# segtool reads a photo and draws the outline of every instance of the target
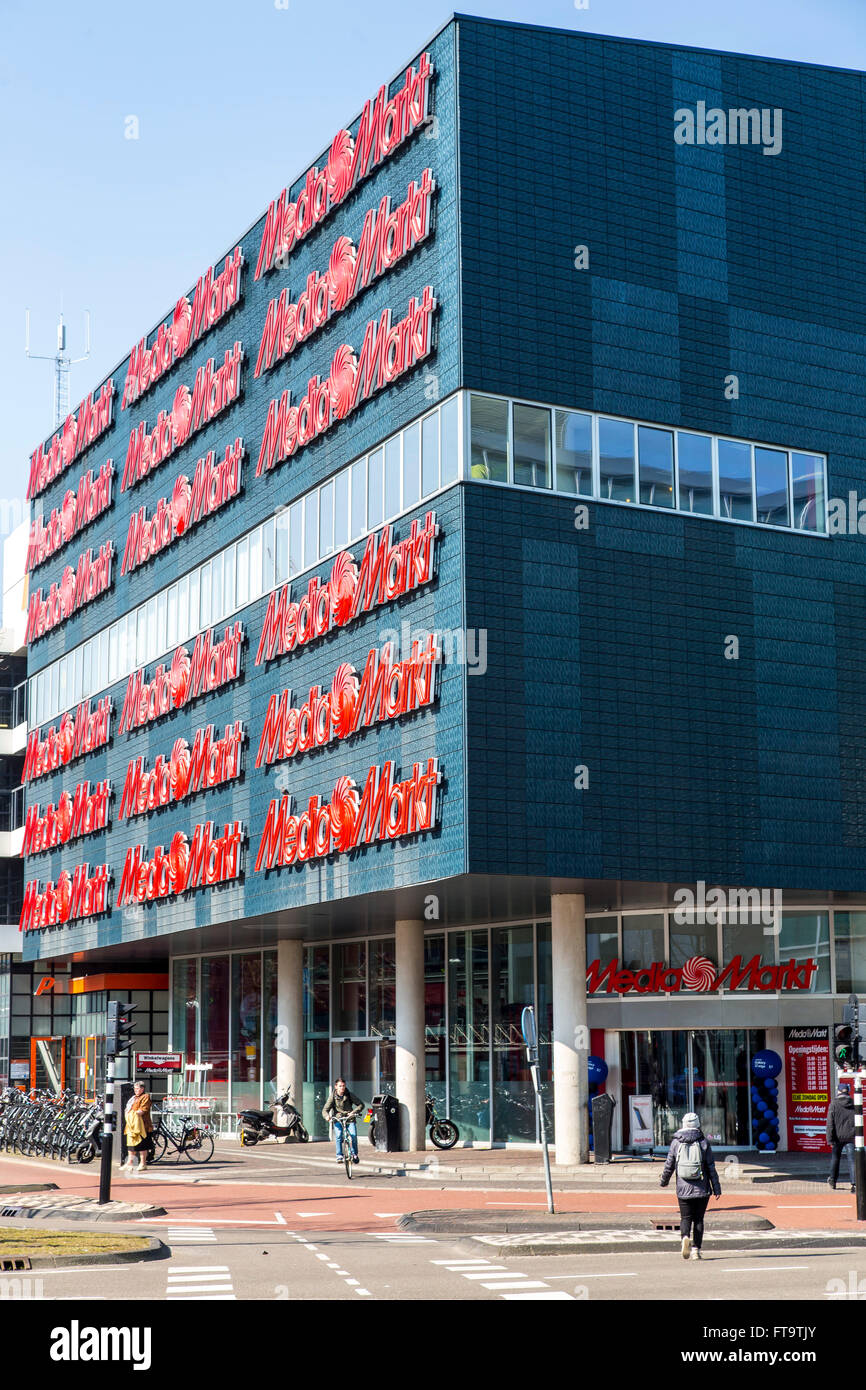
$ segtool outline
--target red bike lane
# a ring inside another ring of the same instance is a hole
[[[358,1231],[393,1228],[402,1213],[424,1210],[488,1210],[492,1217],[511,1207],[538,1213],[541,1228],[547,1208],[543,1191],[509,1190],[500,1185],[475,1188],[461,1182],[451,1187],[400,1187],[391,1182],[365,1186],[361,1169],[351,1182],[235,1181],[182,1167],[177,1174],[163,1170],[127,1180],[113,1169],[112,1197],[119,1200],[151,1203],[164,1207],[166,1216],[147,1219],[149,1224],[190,1224],[261,1227],[280,1226],[300,1231],[335,1230]],[[707,1219],[721,1209],[767,1217],[778,1229],[819,1229],[866,1233],[866,1223],[857,1223],[854,1195],[841,1190],[810,1193],[727,1192],[719,1202],[711,1201]],[[0,1155],[0,1187],[6,1190],[0,1204],[9,1204],[12,1188],[52,1181],[62,1193],[96,1200],[99,1186],[99,1163],[83,1168]],[[564,1191],[554,1193],[556,1211],[623,1214],[662,1218],[678,1214],[674,1194],[656,1189],[625,1191]]]

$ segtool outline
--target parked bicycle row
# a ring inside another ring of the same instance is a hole
[[[0,1095],[0,1146],[5,1152],[86,1164],[101,1154],[104,1116],[104,1098],[98,1094],[92,1101],[85,1101],[69,1089],[56,1093],[34,1090],[27,1094],[9,1086]],[[211,1125],[197,1117],[178,1113],[164,1114],[154,1113],[150,1162],[157,1162],[171,1156],[177,1161],[183,1156],[193,1162],[207,1162],[214,1154],[214,1139]]]

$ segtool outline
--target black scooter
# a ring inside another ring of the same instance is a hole
[[[291,1102],[291,1087],[274,1098],[274,1108],[267,1110],[246,1110],[238,1112],[239,1128],[239,1138],[241,1146],[253,1146],[271,1136],[284,1141],[309,1142],[309,1135],[302,1122],[299,1112]],[[276,1108],[281,1108],[285,1117],[285,1124],[274,1124],[274,1113]]]

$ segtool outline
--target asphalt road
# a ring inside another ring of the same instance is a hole
[[[135,1225],[157,1234],[171,1247],[171,1259],[129,1265],[34,1271],[30,1275],[30,1297],[76,1302],[129,1299],[159,1302],[270,1300],[371,1302],[394,1301],[613,1301],[682,1300],[783,1302],[800,1299],[825,1303],[862,1299],[866,1293],[866,1253],[843,1248],[837,1250],[711,1251],[701,1263],[682,1261],[677,1242],[664,1252],[578,1256],[497,1257],[477,1241],[400,1233],[382,1216],[382,1229],[358,1231],[321,1230],[311,1233],[276,1224],[265,1231],[192,1224],[185,1226]]]

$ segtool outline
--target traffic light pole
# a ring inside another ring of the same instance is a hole
[[[863,1111],[863,1072],[857,1071],[854,1076],[855,1153],[854,1171],[856,1195],[856,1216],[858,1221],[866,1221],[866,1150],[864,1148]]]
[[[98,1204],[103,1206],[111,1200],[111,1169],[113,1150],[113,1139],[115,1116],[114,1094],[115,1078],[115,1056],[110,1054],[107,1059],[106,1071],[104,1112],[101,1151],[100,1184]]]

